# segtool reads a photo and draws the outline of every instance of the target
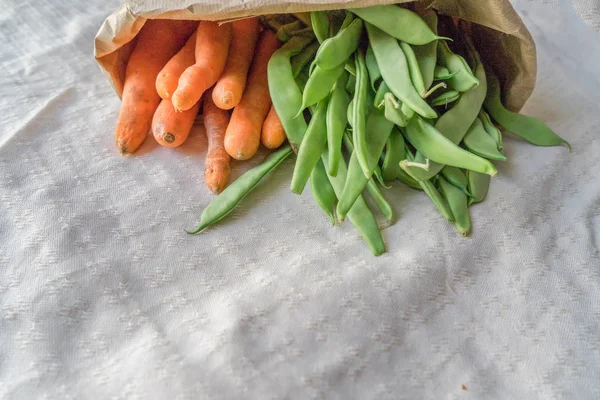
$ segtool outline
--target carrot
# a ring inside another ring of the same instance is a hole
[[[211,93],[207,93],[204,102],[204,124],[208,140],[208,150],[205,165],[205,180],[208,187],[213,193],[218,194],[228,185],[230,174],[230,158],[224,147],[224,137],[230,119],[228,111],[220,109],[214,104]]]
[[[273,105],[272,105],[268,114],[263,124],[261,138],[262,143],[266,148],[271,149],[275,149],[281,146],[286,138],[286,134],[279,118]]]
[[[138,35],[138,39],[127,65],[121,106],[116,127],[116,145],[121,154],[133,153],[142,143],[150,131],[153,115],[160,102],[160,98],[155,89],[155,83],[158,73],[164,66],[179,50],[197,26],[198,22],[192,21],[147,20]]]
[[[259,34],[260,23],[257,17],[235,21],[232,24],[232,37],[229,54],[225,68],[221,76],[213,89],[213,101],[220,109],[229,110],[235,107],[241,99],[246,85],[248,72],[253,56]]]
[[[269,111],[271,104],[267,75],[267,66],[272,54],[278,49],[279,43],[274,33],[266,29],[261,35],[257,50],[249,74],[247,87],[238,106],[234,110],[225,137],[225,148],[231,157],[240,160],[250,159],[256,152],[260,143],[262,126]]]
[[[195,64],[189,67],[184,71],[179,79],[177,89],[172,96],[172,102],[176,109],[180,111],[189,109],[200,99],[205,91],[214,85],[224,70],[228,55],[231,38],[231,24],[224,24],[220,26],[215,22],[209,21],[202,21],[200,24],[196,33]]]
[[[177,147],[184,143],[190,132],[200,107],[200,101],[195,104],[192,108],[183,112],[177,112],[169,99],[162,100],[153,116],[152,125],[152,131],[154,136],[158,143],[165,147]]]
[[[159,95],[163,99],[170,99],[173,93],[177,88],[179,79],[184,70],[195,63],[195,55],[196,35],[194,32],[190,37],[182,49],[174,56],[173,56],[159,73],[156,80],[156,89]]]

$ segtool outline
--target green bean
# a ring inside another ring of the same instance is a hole
[[[310,13],[312,27],[319,43],[323,43],[323,41],[327,39],[329,35],[329,27],[330,23],[328,13],[325,11],[316,11]]]
[[[356,76],[356,69],[355,67],[353,58],[349,58],[344,65],[346,71],[351,74],[351,75]]]
[[[394,218],[394,214],[392,208],[379,190],[373,178],[366,178],[361,175],[360,167],[356,164],[356,158],[352,156],[356,153],[349,135],[344,135],[344,144],[346,148],[351,155],[350,162],[348,168],[347,180],[340,198],[338,205],[338,217],[343,222],[349,210],[366,187],[370,195],[385,217],[391,222]],[[342,207],[339,206],[342,202]],[[339,213],[342,209],[342,214]]]
[[[489,175],[479,173],[471,171],[467,171],[468,191],[470,195],[469,202],[469,206],[475,203],[478,203],[483,201],[487,195],[489,188],[491,179]]]
[[[298,75],[295,79],[295,81],[300,91],[304,91],[305,88],[309,78],[308,68],[304,68]]]
[[[321,159],[319,159],[311,174],[310,179],[311,192],[315,201],[330,218],[332,225],[335,224],[335,219],[334,215],[335,203],[337,199],[334,191],[328,178],[325,168]]]
[[[437,61],[437,39],[427,44],[413,47],[419,66],[423,80],[425,90],[429,89],[432,85],[434,80],[434,73]],[[430,8],[423,16],[423,18],[433,33],[437,35],[438,18],[436,12]]]
[[[453,185],[458,188],[466,194],[469,195],[468,188],[468,180],[466,175],[460,169],[450,166],[446,166],[441,172],[445,179]],[[488,176],[490,175],[484,174]]]
[[[397,39],[408,43],[412,45],[423,45],[431,42],[437,39],[448,39],[439,36],[432,32],[425,21],[417,14],[407,9],[392,5],[378,5],[365,8],[351,8],[350,11],[369,23],[375,26],[389,35]]]
[[[377,92],[376,85],[377,81],[381,78],[381,73],[371,46],[369,45],[366,52],[365,60],[371,84],[372,89]]]
[[[366,177],[370,178],[369,170],[367,142],[366,119],[367,100],[368,88],[368,76],[363,53],[360,49],[356,54],[355,60],[357,73],[356,78],[356,87],[354,95],[351,124],[353,129],[353,136],[356,147],[357,158],[362,169]]]
[[[346,28],[355,20],[355,16],[351,13],[350,12],[346,12],[346,14],[341,26],[340,30]]]
[[[307,45],[313,40],[301,37],[293,37],[273,54],[268,64],[268,84],[271,97],[276,112],[279,117],[289,142],[294,152],[296,152],[307,128],[306,122],[303,116],[297,116],[296,113],[302,103],[302,94],[294,80],[292,68],[290,60],[292,56],[298,54]]]
[[[375,96],[373,105],[377,108],[382,109],[384,109],[385,105],[385,95],[388,93],[392,94],[391,93],[385,81],[382,81],[377,90]]]
[[[298,111],[298,115],[306,108],[317,103],[329,95],[338,78],[344,73],[344,66],[343,64],[332,70],[322,70],[319,66],[315,66],[310,75],[302,97],[302,105]]]
[[[293,57],[291,62],[292,66],[293,76],[297,77],[304,68],[313,58],[317,51],[319,47],[319,43],[315,42],[307,47],[303,50],[297,55]]]
[[[417,58],[415,53],[412,47],[408,43],[400,41],[399,43],[402,50],[404,52],[409,70],[409,74],[413,85],[417,92],[423,97],[423,95],[426,91],[424,81]]]
[[[359,196],[350,210],[347,215],[348,218],[358,231],[367,243],[372,253],[376,256],[383,254],[385,251],[385,245],[376,220],[363,197]],[[347,180],[348,171],[345,160],[342,158],[339,166],[338,173],[335,177],[330,175],[328,177],[338,198],[341,197]],[[329,164],[328,156],[328,152],[324,151],[322,157],[324,164]]]
[[[434,75],[434,80],[447,80],[451,78],[457,74],[459,72],[452,73],[446,68],[442,66],[438,65],[435,66]],[[436,56],[437,54],[437,44],[436,46]]]
[[[458,188],[448,182],[442,176],[438,176],[438,181],[441,191],[446,200],[453,215],[456,228],[462,236],[467,236],[471,231],[471,219],[468,208],[467,195]]]
[[[356,19],[347,27],[342,29],[334,36],[323,41],[316,55],[315,60],[316,64],[323,69],[330,70],[346,62],[356,50],[358,46],[360,37],[363,29],[363,23],[361,19]]]
[[[391,181],[397,178],[402,170],[399,165],[400,161],[406,158],[404,137],[398,128],[394,128],[391,133],[386,146],[386,151],[382,168],[382,175],[384,180]]]
[[[412,84],[406,57],[397,40],[390,36],[371,24],[365,23],[367,29],[373,50],[383,78],[394,95],[417,113],[427,118],[437,118],[437,114],[421,97]]]
[[[229,214],[242,199],[251,192],[266,175],[274,169],[292,153],[292,149],[288,144],[280,149],[275,151],[267,156],[265,160],[260,164],[246,172],[233,182],[222,192],[210,202],[201,215],[199,227],[194,231],[186,233],[195,234],[200,232],[209,226],[215,224]]]
[[[296,32],[303,29],[304,25],[301,20],[297,20],[290,23],[280,26],[276,33],[276,36],[280,42],[286,42],[293,36],[295,31]]]
[[[404,170],[400,170],[397,179],[406,185],[413,189],[423,191],[423,189],[419,182],[406,173]]]
[[[401,109],[401,104],[399,104],[392,93],[389,92],[384,95],[385,112],[385,116],[388,120],[401,127],[406,127],[408,123],[404,114]]]
[[[476,171],[477,172],[486,173],[495,176],[497,171],[493,164],[487,160],[462,149],[441,133],[432,125],[424,121],[416,115],[409,123],[404,133],[409,142],[421,153],[429,159],[438,163]]]
[[[435,126],[437,130],[457,145],[462,141],[468,130],[478,115],[486,95],[487,87],[485,71],[482,63],[478,63],[475,70],[475,74],[480,83],[476,88],[461,95],[459,99],[451,109],[440,117]],[[440,172],[444,166],[438,163],[432,162],[428,171],[418,168],[407,167],[418,180],[429,180]],[[425,163],[425,158],[422,154],[417,153],[415,160],[420,163]]]
[[[333,176],[337,175],[338,166],[342,157],[342,138],[348,123],[347,112],[350,102],[350,98],[345,89],[348,79],[348,74],[344,73],[337,81],[333,89],[328,107],[326,116],[327,138],[329,153],[329,159],[330,163],[327,167],[329,174]]]
[[[485,158],[495,160],[506,161],[506,157],[499,152],[498,150],[496,141],[485,131],[483,124],[479,118],[477,118],[465,136],[463,140],[464,145],[473,153]]]
[[[446,106],[451,103],[457,101],[460,97],[461,93],[453,90],[449,90],[449,91],[443,93],[437,97],[429,103],[433,106]]]
[[[301,194],[310,176],[312,171],[325,147],[326,143],[326,114],[328,101],[325,99],[319,102],[308,126],[305,136],[300,145],[291,183],[291,191],[297,194]]]
[[[387,189],[391,189],[392,186],[388,184],[386,184],[384,179],[383,178],[381,167],[378,165],[374,168],[373,176],[379,184],[383,187]]]
[[[418,183],[421,188],[428,196],[434,204],[444,218],[451,222],[455,221],[453,216],[446,201],[431,181],[432,180],[426,180],[422,181],[418,181]],[[411,178],[414,179],[416,178],[412,175],[410,170],[406,169],[406,161],[414,161],[414,157],[412,155],[410,151],[406,151],[407,159],[400,164],[405,173]]]
[[[393,222],[395,219],[395,213],[391,205],[383,195],[375,182],[372,177],[367,183],[366,189],[369,195],[375,204],[379,209],[388,222]]]
[[[354,92],[356,84],[356,79],[355,75],[350,75],[348,82],[346,86],[346,91],[351,94],[354,94]]]
[[[503,140],[501,131],[493,124],[489,115],[483,110],[481,110],[479,116],[484,126],[486,133],[490,135],[495,141],[497,145],[497,149],[501,152],[503,149]]]
[[[515,113],[508,110],[503,106],[501,99],[501,91],[499,82],[497,78],[493,73],[489,72],[487,76],[489,83],[489,88],[485,102],[485,108],[494,120],[506,130],[537,146],[556,146],[566,144],[571,151],[571,145],[565,140],[559,136],[540,120],[536,118]]]
[[[451,73],[455,73],[456,74],[447,80],[450,88],[460,92],[466,92],[474,88],[480,84],[479,80],[472,72],[469,66],[464,58],[452,52],[445,41],[438,41],[438,57],[441,62]]]
[[[348,180],[342,195],[339,200],[337,208],[338,219],[343,220],[354,202],[358,196],[364,189],[367,182],[372,176],[374,171],[378,165],[378,161],[393,128],[393,124],[386,120],[381,110],[373,109],[367,121],[366,129],[370,136],[367,149],[368,169],[366,175],[358,160],[357,146],[352,152],[348,168]],[[344,135],[344,143],[348,149],[350,142],[348,135]],[[356,141],[353,145],[356,146]]]

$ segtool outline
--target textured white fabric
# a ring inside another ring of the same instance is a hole
[[[206,140],[198,126],[187,144],[176,150],[163,149],[149,139],[134,157],[121,157],[115,149],[113,132],[120,103],[92,58],[93,35],[117,1],[80,1],[4,0],[0,12],[0,321],[0,399],[296,399],[313,398],[344,399],[460,399],[584,399],[600,397],[600,179],[600,79],[600,35],[580,20],[569,1],[546,2],[521,0],[514,3],[538,43],[540,69],[538,87],[523,112],[540,117],[573,144],[573,154],[562,148],[539,148],[507,138],[505,148],[510,161],[501,164],[487,201],[473,208],[474,230],[472,238],[463,239],[439,215],[423,194],[400,187],[387,191],[401,219],[383,232],[390,252],[376,260],[349,223],[332,227],[307,193],[299,197],[288,192],[292,161],[284,163],[219,227],[190,238],[182,230],[195,227],[200,213],[212,197],[202,181]],[[234,178],[249,164],[235,164]]]

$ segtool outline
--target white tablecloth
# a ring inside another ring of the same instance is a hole
[[[332,227],[307,192],[301,196],[290,194],[291,159],[269,178],[220,226],[192,238],[182,231],[194,227],[204,206],[213,198],[203,182],[203,158],[207,143],[199,126],[181,149],[165,149],[148,140],[134,157],[121,157],[114,146],[114,127],[120,102],[92,58],[92,40],[105,16],[117,6],[117,1],[80,1],[4,0],[0,12],[0,375],[1,399],[321,399],[463,399],[583,399],[600,397],[600,83],[600,34],[580,20],[569,1],[514,1],[535,38],[539,52],[539,84],[523,112],[540,117],[574,145],[573,154],[562,148],[539,148],[507,138],[505,151],[511,161],[499,165],[487,202],[473,207],[474,231],[471,238],[461,238],[421,193],[398,187],[387,191],[401,219],[383,232],[390,252],[376,260],[349,223]],[[598,19],[598,3],[588,1],[576,6],[594,24]],[[248,164],[236,164],[233,175],[238,177]]]

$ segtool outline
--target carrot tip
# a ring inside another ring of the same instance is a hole
[[[175,137],[172,133],[168,132],[165,132],[162,136],[162,140],[167,143],[170,144],[174,142],[176,138]]]

